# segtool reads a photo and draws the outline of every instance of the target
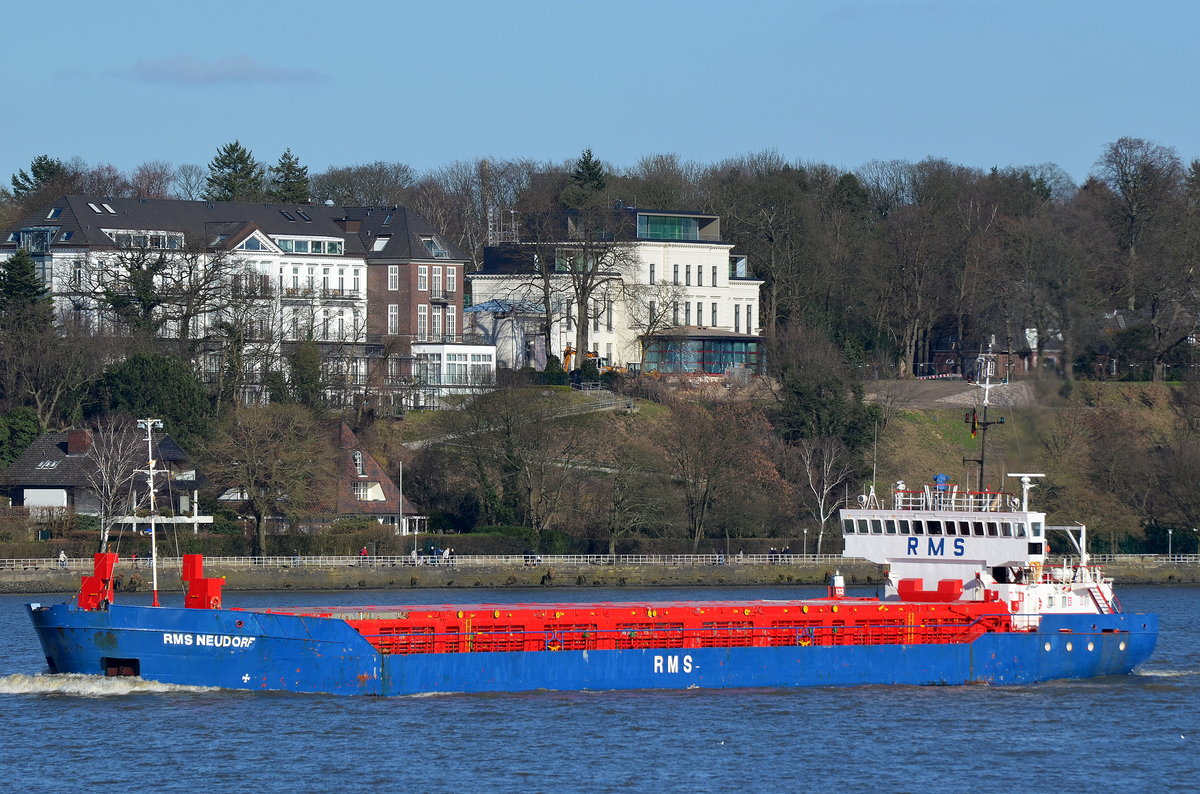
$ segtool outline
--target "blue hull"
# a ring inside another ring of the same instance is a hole
[[[484,692],[538,690],[589,690],[892,685],[1024,684],[1050,680],[1127,674],[1150,657],[1157,638],[1157,616],[1137,614],[1046,616],[1039,632],[988,633],[968,643],[513,652],[483,652],[382,655],[346,622],[336,619],[237,611],[111,605],[107,610],[82,610],[66,604],[50,606],[30,605],[30,614],[52,673],[107,674],[117,670],[165,683],[235,689],[385,695],[439,692]]]

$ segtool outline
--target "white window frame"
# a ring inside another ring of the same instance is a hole
[[[423,292],[428,292],[428,266],[424,265],[419,265],[417,269],[417,290]]]
[[[387,334],[394,335],[398,333],[399,309],[399,304],[389,304],[387,308]]]
[[[387,273],[387,289],[390,291],[399,291],[399,265],[389,265]]]

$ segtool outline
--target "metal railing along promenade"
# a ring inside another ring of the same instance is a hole
[[[429,566],[477,567],[498,566],[599,566],[640,565],[673,567],[731,565],[805,565],[814,564],[835,565],[848,559],[838,554],[803,554],[778,552],[773,554],[745,554],[739,555],[703,554],[580,555],[520,554],[498,555],[433,554],[403,555],[287,555],[277,556],[205,557],[206,568],[246,568],[418,567]],[[63,563],[56,557],[44,558],[0,559],[0,570],[50,570],[91,571],[91,558],[69,558]],[[141,555],[136,559],[122,554],[117,563],[117,571],[149,570],[149,558]],[[162,569],[181,568],[182,560],[178,557],[159,556],[158,563]]]
[[[205,566],[248,569],[263,568],[403,567],[438,566],[471,567],[504,566],[662,566],[671,567],[733,565],[836,565],[847,561],[865,562],[859,558],[846,558],[839,554],[776,553],[732,555],[710,554],[562,555],[538,554],[482,555],[453,554],[385,555],[342,555],[205,557]],[[1118,564],[1151,567],[1165,565],[1200,565],[1200,554],[1091,554],[1088,561],[1094,565]],[[92,569],[92,558],[69,558],[63,563],[56,557],[0,559],[0,571],[61,569],[86,573]],[[149,570],[149,558],[141,555],[136,559],[121,554],[117,566],[118,571]],[[1077,564],[1078,556],[1053,555],[1046,560],[1046,567]],[[158,561],[161,569],[181,568],[181,557],[160,556]]]

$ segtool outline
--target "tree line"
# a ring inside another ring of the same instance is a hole
[[[1149,141],[1124,137],[1100,151],[1092,176],[1078,186],[1054,165],[978,170],[934,158],[918,162],[874,162],[854,170],[789,160],[769,151],[705,165],[654,154],[625,169],[605,164],[589,152],[565,164],[479,158],[420,173],[400,162],[340,166],[312,175],[289,150],[265,166],[236,141],[221,147],[207,168],[147,162],[132,172],[44,156],[17,172],[0,198],[2,216],[13,221],[64,193],[250,201],[330,201],[347,205],[407,205],[421,214],[478,263],[490,233],[522,239],[539,239],[530,219],[559,211],[611,206],[698,210],[721,215],[723,236],[749,257],[752,274],[764,281],[761,318],[776,388],[756,404],[728,405],[653,393],[674,432],[611,444],[587,433],[588,422],[520,423],[511,415],[534,406],[529,394],[503,389],[471,410],[442,415],[446,436],[475,438],[479,443],[434,447],[412,461],[414,486],[456,527],[511,523],[543,531],[605,526],[613,543],[628,534],[683,534],[698,548],[708,538],[774,532],[803,516],[817,533],[836,509],[838,490],[864,475],[867,452],[888,413],[861,401],[863,375],[907,377],[942,344],[969,360],[993,336],[1001,348],[1061,349],[1063,384],[1099,377],[1158,380],[1184,376],[1191,368],[1200,307],[1194,272],[1200,163],[1183,164],[1175,150]],[[155,324],[165,311],[157,294],[122,306],[138,344],[116,347],[112,338],[76,334],[54,317],[30,260],[18,253],[0,271],[0,455],[8,458],[38,430],[117,416],[164,415],[181,438],[212,450],[237,451],[239,424],[253,407],[238,405],[238,344],[231,344],[217,383],[197,381],[195,359],[177,340],[159,340]],[[270,395],[292,413],[258,417],[292,427],[323,416],[320,353],[311,345],[297,350],[286,377],[278,374]],[[724,465],[756,472],[752,487],[734,488],[703,465],[687,437],[704,432],[704,450],[732,450]],[[1191,435],[1169,447],[1175,462],[1193,458]],[[1135,505],[1125,517],[1133,523],[1192,513],[1173,509],[1154,519]],[[355,429],[373,438],[369,414],[351,416]],[[1083,471],[1077,495],[1097,486],[1096,471]],[[1065,431],[1045,443],[1084,443]],[[233,325],[221,331],[235,339],[246,330]]]
[[[1145,139],[1123,138],[1104,147],[1082,186],[1053,164],[980,170],[941,159],[872,162],[853,170],[787,159],[769,150],[710,164],[686,162],[671,154],[649,155],[630,167],[616,168],[591,154],[563,163],[484,158],[460,161],[422,173],[399,161],[337,166],[312,174],[289,149],[267,166],[236,140],[219,148],[207,167],[149,162],[126,174],[112,167],[42,156],[15,174],[0,198],[0,216],[10,221],[63,193],[243,201],[332,202],[345,205],[404,205],[414,209],[479,264],[490,233],[539,240],[531,220],[551,211],[607,203],[658,209],[692,209],[721,215],[723,236],[748,256],[753,276],[763,279],[762,320],[765,336],[777,338],[789,327],[810,328],[830,338],[859,366],[904,378],[940,348],[969,358],[994,337],[998,347],[1041,353],[1055,349],[1061,376],[1167,380],[1192,365],[1200,298],[1194,284],[1200,163],[1184,164],[1175,149]]]

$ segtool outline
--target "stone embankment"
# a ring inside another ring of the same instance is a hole
[[[225,567],[215,564],[206,564],[205,576],[226,578],[225,591],[288,591],[372,589],[556,587],[561,588],[640,587],[700,587],[823,584],[835,567],[827,564],[627,565],[552,564],[518,565],[391,565],[366,563],[349,566],[323,566],[307,564],[291,567]],[[0,593],[59,593],[77,590],[80,572],[48,568],[17,570],[0,568]],[[835,566],[846,576],[847,584],[871,584],[881,581],[877,565],[855,561]],[[144,591],[150,588],[149,572],[143,569],[118,571],[117,589],[125,591]],[[182,590],[177,570],[159,570],[160,591]]]
[[[370,589],[473,588],[552,587],[562,589],[616,587],[632,588],[821,585],[836,566],[850,586],[877,584],[882,580],[877,566],[863,561],[840,561],[836,564],[799,562],[784,564],[736,563],[716,565],[659,565],[635,564],[596,565],[583,563],[468,565],[405,565],[366,562],[353,565],[304,565],[261,567],[207,565],[205,575],[226,577],[226,591],[300,591]],[[1104,570],[1120,584],[1200,584],[1200,563],[1170,563],[1149,558],[1134,562],[1112,562]],[[0,560],[0,593],[71,593],[78,588],[80,571],[44,566],[22,568],[4,567]],[[143,569],[118,571],[118,588],[123,591],[144,591],[150,588],[149,572]],[[182,590],[177,569],[160,570],[160,590],[167,592]]]

